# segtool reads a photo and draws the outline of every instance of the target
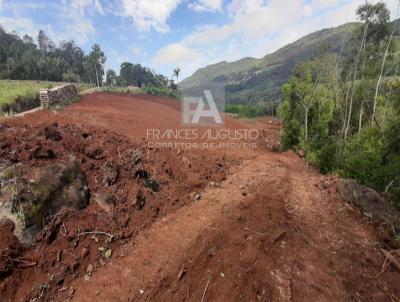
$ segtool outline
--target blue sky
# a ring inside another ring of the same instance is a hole
[[[249,56],[261,57],[315,30],[339,25],[346,22],[355,21],[355,8],[366,0],[157,0],[114,0],[110,1],[98,0],[31,0],[0,0],[0,24],[8,31],[16,31],[20,34],[29,34],[36,38],[38,30],[42,29],[57,43],[63,40],[73,39],[87,52],[94,43],[99,43],[107,56],[106,68],[112,68],[118,71],[121,63],[125,61],[140,63],[168,76],[172,75],[172,69],[178,66],[182,69],[182,78],[190,75],[198,68],[224,60],[230,61]],[[392,12],[392,18],[396,17],[398,0],[385,1]]]

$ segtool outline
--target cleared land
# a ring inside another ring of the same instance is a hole
[[[400,295],[399,272],[390,264],[382,268],[385,258],[379,249],[389,249],[386,231],[373,225],[355,209],[341,200],[336,189],[337,179],[319,174],[293,153],[272,153],[266,148],[279,139],[280,123],[266,119],[250,122],[226,118],[227,129],[256,128],[263,132],[257,150],[185,150],[148,148],[145,141],[147,128],[179,128],[179,104],[176,100],[144,95],[100,94],[85,95],[81,101],[59,111],[39,111],[22,117],[9,120],[0,127],[1,147],[0,158],[7,158],[13,149],[13,159],[34,166],[41,166],[72,156],[79,160],[91,193],[90,206],[79,212],[65,211],[54,218],[38,236],[34,246],[18,250],[14,271],[0,282],[0,294],[3,301],[18,301],[38,298],[55,301],[339,301],[395,301]],[[106,175],[109,160],[115,161],[120,168],[119,177],[113,185],[105,186],[102,181]],[[146,189],[141,178],[145,171],[162,185],[157,193]],[[56,141],[46,139],[41,134],[47,126],[60,133],[61,139]],[[52,150],[56,157],[51,159],[35,158],[38,144],[44,150]],[[138,167],[129,159],[131,149],[142,150],[142,164]],[[0,231],[0,245],[11,241],[5,230]],[[93,148],[104,151],[93,159]]]

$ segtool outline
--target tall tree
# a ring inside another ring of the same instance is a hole
[[[92,48],[92,50],[89,54],[89,61],[93,66],[95,73],[97,86],[100,87],[102,83],[104,74],[104,68],[103,66],[106,61],[106,57],[104,53],[98,44],[94,44]]]
[[[177,84],[179,81],[179,77],[181,70],[178,66],[175,70],[174,68],[173,74],[176,78],[177,80]]]
[[[109,86],[115,86],[117,82],[117,76],[115,71],[111,69],[108,69],[106,73],[106,84]]]

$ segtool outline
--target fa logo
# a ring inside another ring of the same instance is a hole
[[[215,103],[213,96],[209,90],[204,90],[205,100],[204,102],[203,97],[184,97],[182,107],[182,122],[185,124],[200,124],[201,118],[211,118],[214,120],[214,124],[223,124],[223,121]],[[208,106],[206,108],[206,102]],[[192,108],[195,107],[195,109]]]

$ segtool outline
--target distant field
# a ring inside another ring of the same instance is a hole
[[[13,114],[23,112],[40,106],[39,93],[40,88],[51,88],[65,84],[64,82],[35,81],[11,80],[0,80],[0,115],[5,114]],[[75,87],[80,91],[93,87],[92,85],[80,83],[78,84],[74,83]]]
[[[35,97],[39,93],[39,89],[44,88],[50,88],[64,84],[66,83],[61,82],[37,81],[8,80],[0,80],[0,105],[5,103],[12,104],[17,97]],[[74,84],[78,89],[80,91],[92,87],[88,84],[80,84]]]

